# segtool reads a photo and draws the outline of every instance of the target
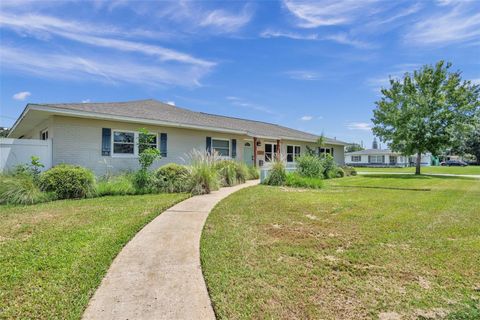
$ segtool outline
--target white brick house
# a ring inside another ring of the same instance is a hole
[[[162,157],[154,166],[159,166],[168,162],[184,163],[188,152],[194,149],[201,150],[215,151],[225,157],[237,159],[256,166],[262,166],[271,161],[276,155],[280,155],[292,164],[298,155],[306,152],[307,145],[314,148],[318,136],[270,123],[195,112],[153,100],[136,101],[112,103],[37,104],[28,104],[12,128],[8,138],[52,140],[52,165],[63,163],[75,164],[90,168],[98,175],[105,175],[107,165],[112,171],[133,170],[138,167],[138,140],[140,128],[146,128],[154,137],[154,146],[160,149]],[[326,138],[324,147],[319,151],[332,154],[338,164],[343,164],[345,143],[339,140]]]

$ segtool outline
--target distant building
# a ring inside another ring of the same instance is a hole
[[[345,163],[346,165],[362,167],[400,167],[415,166],[416,162],[416,156],[405,156],[387,149],[382,149],[374,148],[365,150],[345,153]],[[421,161],[421,166],[431,166],[432,157],[431,154],[422,154]],[[372,146],[376,146],[376,138]]]

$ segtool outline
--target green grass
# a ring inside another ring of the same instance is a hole
[[[432,166],[428,167],[421,167],[421,173],[436,173],[457,174],[480,175],[480,166],[455,167],[439,166]],[[397,168],[376,168],[356,167],[355,169],[359,172],[386,172],[415,173],[415,167]]]
[[[323,179],[318,178],[314,177],[308,177],[302,176],[295,172],[296,173],[287,173],[286,178],[285,185],[291,187],[305,188],[318,189],[322,188],[323,184]]]
[[[160,194],[154,195],[106,197],[80,200],[65,200],[28,206],[0,206],[0,319],[79,319],[91,296],[100,283],[114,258],[122,248],[142,227],[167,208],[189,196],[183,194]]]
[[[446,316],[451,319],[478,319],[480,312],[480,181],[466,178],[401,175],[374,175],[327,180],[322,190],[305,190],[281,187],[258,186],[239,191],[218,204],[207,220],[201,240],[201,257],[203,270],[216,314],[221,319],[374,319],[387,312],[397,313],[405,319],[411,319]]]

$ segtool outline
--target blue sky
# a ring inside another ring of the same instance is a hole
[[[3,0],[0,5],[1,50],[0,126],[10,127],[28,102],[87,102],[120,101],[153,98],[194,110],[272,122],[315,133],[321,133],[347,141],[371,143],[370,121],[375,100],[379,99],[379,89],[387,84],[388,76],[397,77],[424,64],[430,64],[442,59],[452,62],[465,78],[480,83],[480,1],[270,1],[245,2],[233,1],[164,2],[148,1],[51,1]]]

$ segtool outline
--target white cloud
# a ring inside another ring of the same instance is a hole
[[[23,92],[19,92],[13,95],[13,99],[22,101],[29,97],[31,94],[30,92],[26,91],[21,91]]]
[[[480,85],[480,78],[474,78],[476,79],[471,79],[471,82],[476,85]]]
[[[0,58],[3,63],[3,69],[12,69],[34,75],[59,79],[90,80],[95,80],[114,84],[123,82],[126,83],[134,83],[153,86],[168,85],[176,85],[189,87],[200,86],[199,79],[205,75],[208,69],[199,66],[181,65],[175,64],[171,65],[155,63],[143,63],[133,62],[128,60],[92,57],[67,54],[51,53],[47,53],[40,51],[26,50],[3,46],[0,52]]]
[[[373,48],[374,46],[366,42],[354,39],[345,33],[328,34],[321,37],[318,33],[312,33],[304,34],[296,32],[282,31],[276,31],[268,29],[260,33],[260,37],[265,38],[287,38],[295,40],[300,40],[323,41],[331,41],[346,45],[350,45],[354,47],[361,48]]]
[[[450,2],[444,4],[445,8],[441,13],[434,14],[425,18],[414,24],[404,36],[404,40],[407,44],[422,45],[446,45],[480,40],[480,13],[477,1],[465,1],[463,2]]]
[[[257,111],[268,114],[273,115],[279,116],[280,115],[276,112],[267,107],[254,103],[250,102],[238,97],[234,96],[227,96],[226,98],[232,105],[248,109],[255,111]]]
[[[367,131],[371,131],[371,124],[364,122],[350,122],[346,124],[346,127],[350,130],[356,130]]]
[[[166,105],[167,104],[175,106],[175,101],[166,101]]]
[[[297,26],[304,28],[316,28],[321,26],[342,25],[348,24],[355,20],[358,16],[364,16],[368,14],[369,7],[377,1],[367,0],[361,0],[363,1],[353,0],[340,1],[334,0],[325,0],[321,1],[315,0],[306,0],[300,1],[284,0],[284,6],[290,13],[296,17],[298,21]]]
[[[202,2],[188,1],[176,1],[174,2],[164,2],[160,11],[154,10],[159,18],[172,21],[178,24],[178,29],[186,30],[190,33],[197,33],[201,30],[217,34],[235,33],[251,21],[254,12],[253,7],[249,3],[240,7],[234,4],[235,10],[215,9],[205,8]]]
[[[82,99],[82,103],[90,103],[90,99],[84,99],[83,101]]]
[[[206,16],[200,21],[199,25],[203,27],[213,27],[217,28],[223,32],[232,32],[236,31],[244,26],[251,20],[252,16],[252,12],[246,6],[239,14],[231,13],[221,9],[214,10],[206,14]]]
[[[317,80],[320,78],[320,74],[316,72],[303,70],[291,70],[293,71],[288,71],[284,73],[290,78],[295,80],[299,80],[312,81]]]
[[[306,116],[302,116],[300,119],[303,121],[309,121],[313,119],[313,116],[305,115]]]
[[[109,38],[95,35],[102,32],[105,34],[117,34],[118,31],[111,27],[95,25],[85,23],[66,21],[49,16],[35,15],[11,16],[3,14],[0,17],[0,25],[20,31],[27,32],[38,37],[40,34],[43,39],[47,35],[49,36],[54,35],[90,45],[116,50],[139,53],[156,57],[163,61],[171,61],[185,63],[207,67],[212,67],[216,63],[193,57],[187,54],[159,46],[125,40]]]

